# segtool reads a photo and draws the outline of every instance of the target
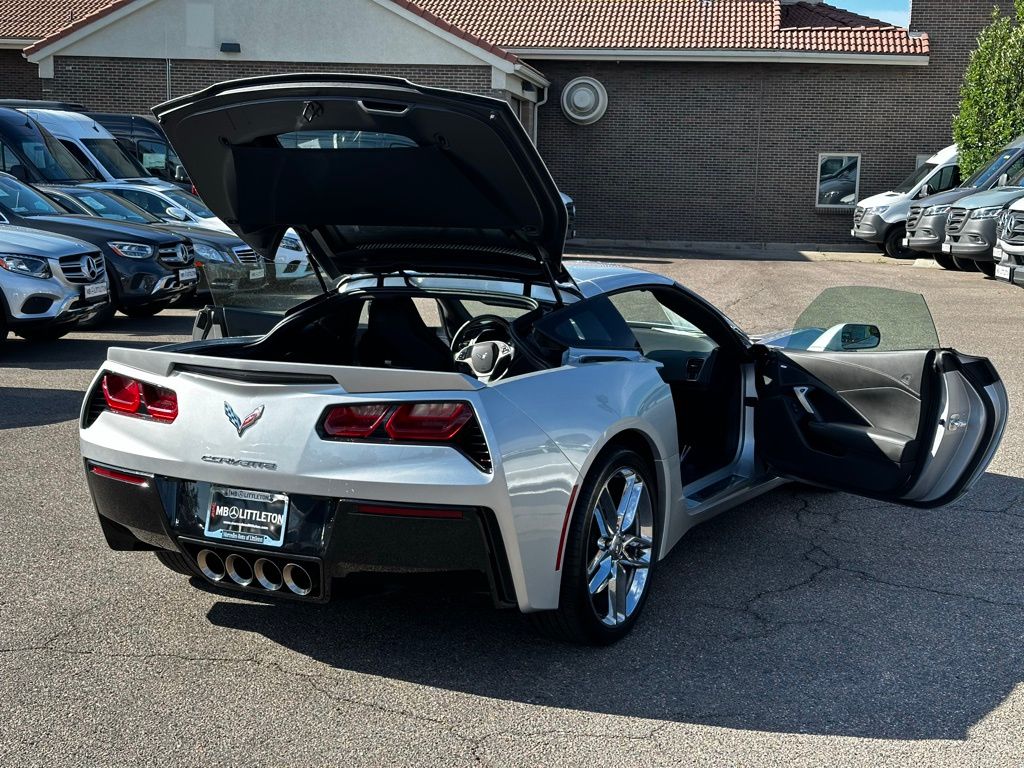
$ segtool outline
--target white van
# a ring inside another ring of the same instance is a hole
[[[151,181],[155,178],[136,160],[125,151],[109,131],[93,119],[79,113],[44,109],[25,108],[20,110],[56,137],[83,166],[94,172],[98,180],[107,181],[133,180],[138,181]]]
[[[857,205],[854,215],[854,227],[851,232],[853,236],[878,245],[892,258],[911,258],[916,253],[905,245],[906,224],[910,208],[915,200],[958,187],[961,182],[957,146],[953,145],[942,150],[931,157],[894,189],[862,200]]]

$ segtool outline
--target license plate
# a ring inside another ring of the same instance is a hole
[[[261,279],[265,277],[265,270],[262,268],[254,268],[249,271],[249,280],[256,280]]]
[[[995,270],[995,278],[1003,280],[1010,281],[1011,277],[1011,267],[1007,265],[996,265]]]
[[[178,277],[179,281],[188,281],[197,280],[198,274],[196,268],[189,268],[187,269],[183,269],[178,271]]]
[[[210,496],[210,501],[205,528],[205,535],[209,538],[266,546],[279,547],[283,544],[289,504],[288,495],[241,489],[212,486]]]
[[[856,237],[857,235],[857,231],[856,229],[852,229],[850,233],[852,237],[853,236]]]
[[[1001,247],[995,246],[993,249],[993,257],[995,261],[1000,261],[1005,257],[1005,253]]]
[[[106,283],[95,283],[83,286],[83,297],[88,300],[104,297],[108,296],[108,288]]]
[[[909,247],[910,245],[910,239],[905,237],[902,241],[902,245],[905,247]]]
[[[950,253],[952,250],[952,244],[947,242],[944,242],[941,247],[942,251],[946,253]]]

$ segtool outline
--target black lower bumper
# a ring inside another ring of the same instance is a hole
[[[494,512],[483,507],[446,507],[442,510],[426,505],[385,506],[382,501],[364,501],[290,494],[283,547],[256,547],[205,537],[204,529],[211,496],[211,484],[138,473],[85,461],[88,484],[107,543],[115,550],[167,550],[184,552],[196,576],[218,587],[260,596],[290,596],[287,590],[269,591],[258,584],[246,586],[227,579],[211,579],[196,562],[200,551],[207,548],[223,560],[232,553],[244,553],[250,566],[262,556],[283,567],[289,562],[308,563],[308,571],[319,574],[320,587],[302,598],[318,601],[329,600],[331,580],[356,572],[480,572],[486,577],[496,605],[514,605],[515,599],[509,566]]]

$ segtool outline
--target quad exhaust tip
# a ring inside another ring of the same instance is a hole
[[[308,595],[312,592],[313,587],[313,583],[309,573],[300,565],[293,563],[288,563],[283,570],[283,579],[290,591],[297,595],[303,596]]]
[[[202,574],[212,581],[219,582],[225,578],[226,573],[225,564],[218,554],[211,550],[207,549],[201,549],[197,556],[197,564]]]
[[[226,572],[233,582],[244,587],[251,585],[254,577],[253,568],[244,556],[233,553],[228,556],[224,562]]]
[[[253,571],[256,581],[265,589],[269,591],[276,591],[281,589],[283,585],[283,581],[281,571],[275,563],[266,558],[259,558],[255,563],[253,567]]]

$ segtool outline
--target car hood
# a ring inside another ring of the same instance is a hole
[[[231,232],[225,232],[214,229],[184,224],[161,223],[152,225],[159,229],[186,237],[195,242],[207,243],[213,245],[230,248],[245,245],[238,236]]]
[[[953,189],[938,193],[920,199],[914,204],[925,208],[943,205],[951,205],[967,197],[978,194],[979,189],[971,187],[959,187]]]
[[[958,206],[963,208],[974,209],[987,207],[1002,206],[1024,196],[1024,187],[998,187],[991,190],[975,194],[958,201]]]
[[[906,195],[893,192],[885,192],[860,200],[857,204],[858,207],[867,208],[891,205],[904,199]]]
[[[95,246],[70,237],[17,226],[0,225],[0,252],[13,253],[21,255],[48,258],[58,258],[64,256],[95,252]]]
[[[207,206],[261,254],[271,254],[289,226],[302,233],[317,263],[332,277],[359,272],[425,271],[550,277],[563,275],[561,261],[568,216],[554,181],[509,104],[493,98],[419,86],[395,77],[310,74],[263,77],[227,82],[158,106],[153,110]],[[282,147],[278,135],[313,131],[346,132],[347,148],[305,149]]]
[[[160,245],[175,244],[184,240],[181,236],[168,232],[164,232],[151,226],[117,221],[82,215],[47,215],[30,217],[26,222],[30,224],[35,223],[56,225],[62,232],[92,242],[91,238],[109,239],[114,238],[126,238],[143,243]]]

